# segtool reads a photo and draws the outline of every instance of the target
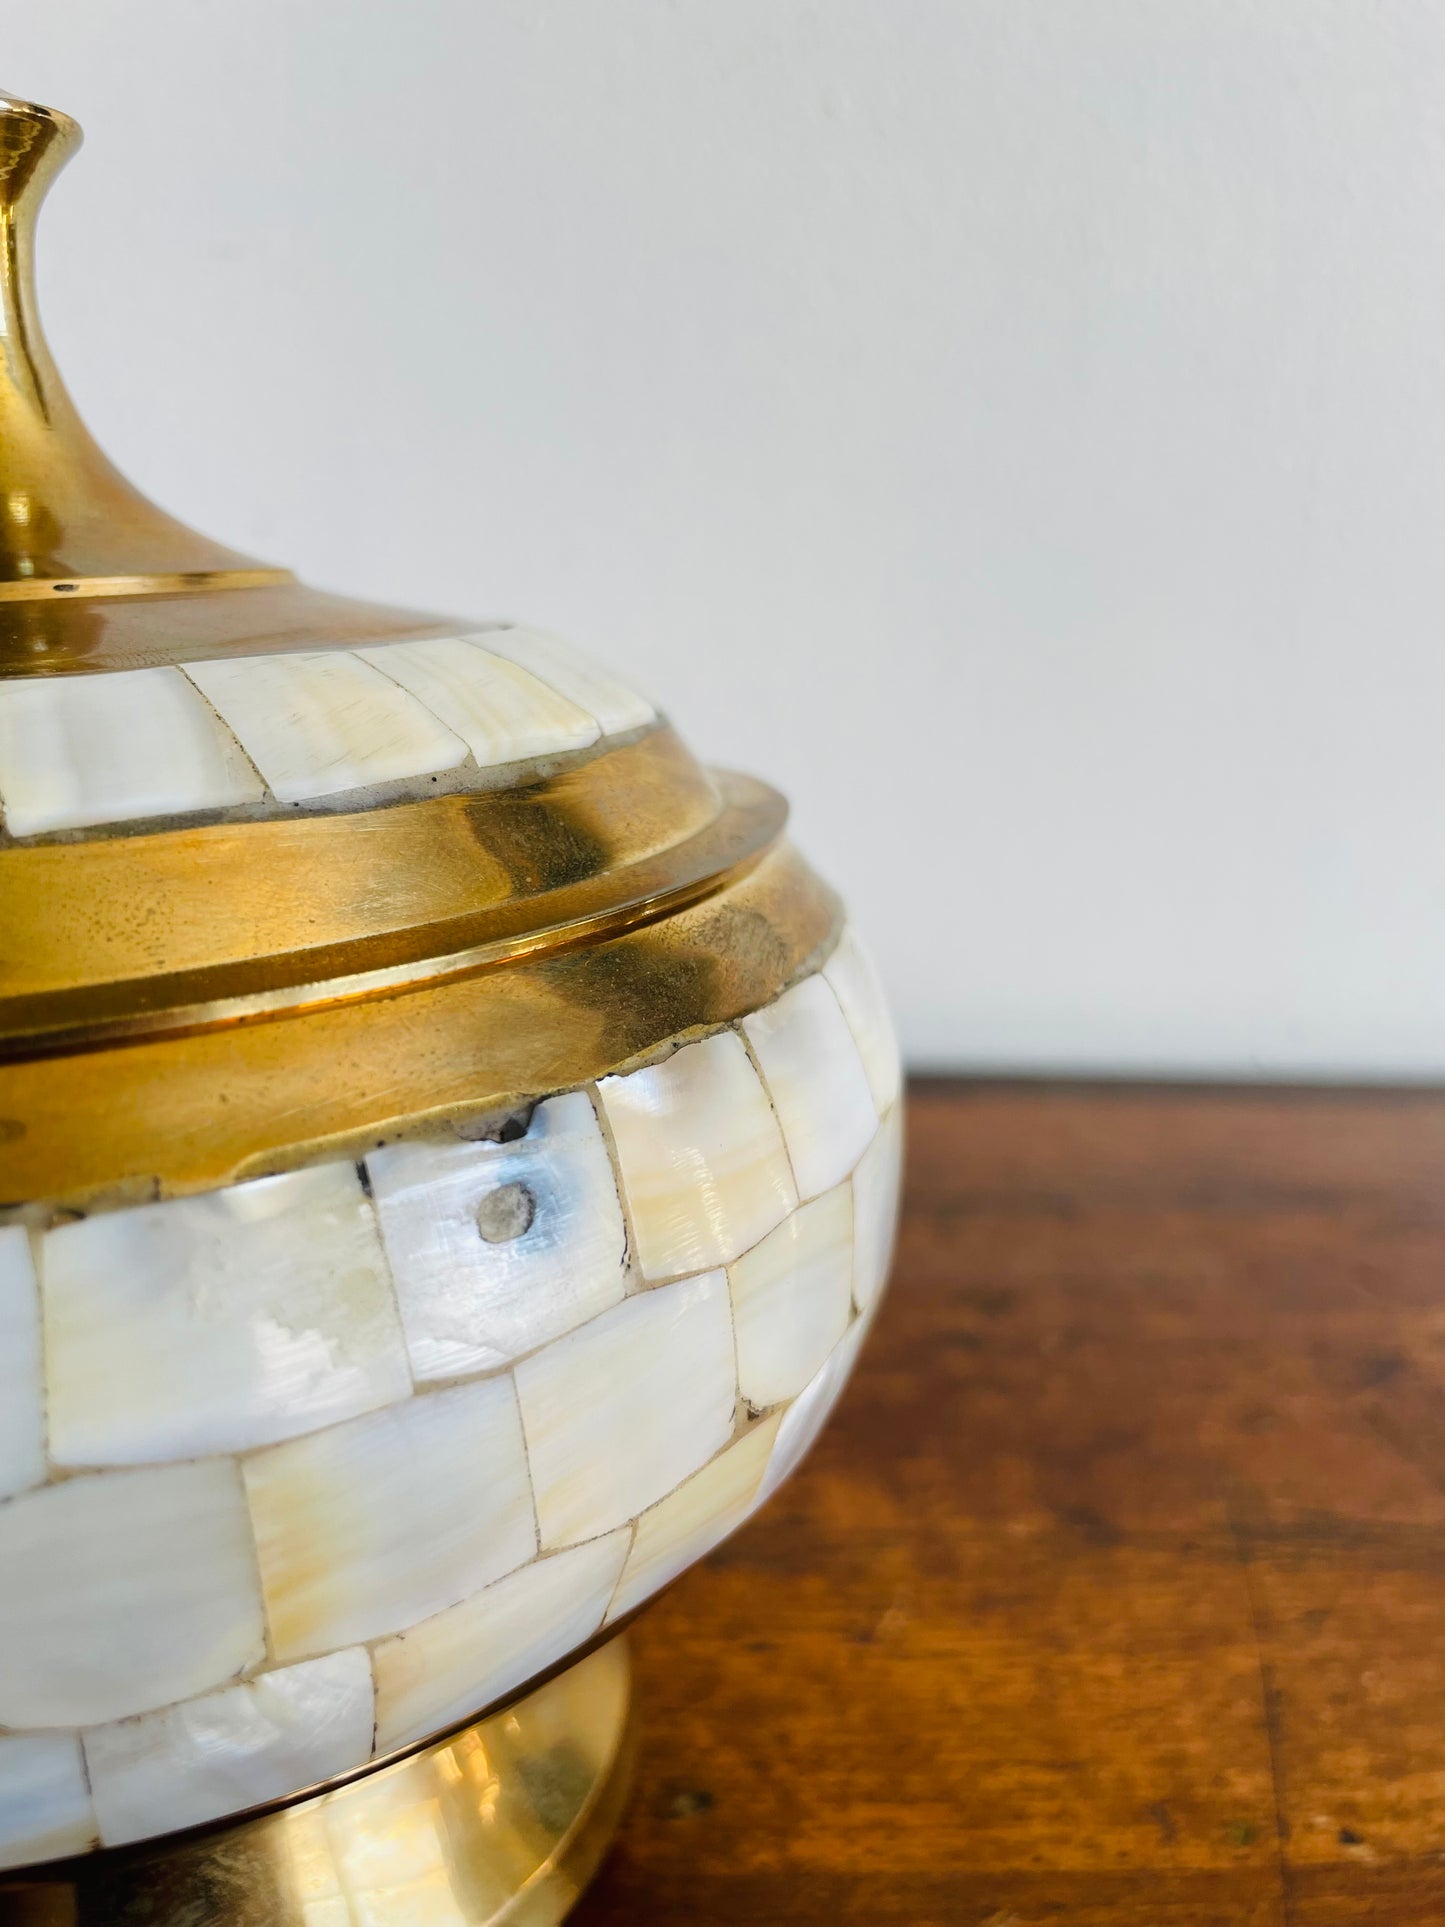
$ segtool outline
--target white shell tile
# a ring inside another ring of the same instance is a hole
[[[636,1527],[633,1547],[607,1615],[609,1621],[625,1615],[707,1553],[738,1526],[748,1514],[769,1461],[781,1415],[773,1413],[642,1516]]]
[[[245,1472],[274,1652],[282,1660],[303,1657],[398,1631],[460,1600],[529,1559],[537,1546],[533,1507],[514,1386],[504,1377],[432,1393],[260,1453],[246,1462]]]
[[[232,729],[278,799],[296,802],[456,767],[466,759],[466,746],[413,696],[350,651],[313,652],[221,659],[186,664],[185,672]]]
[[[758,1411],[800,1394],[844,1335],[852,1311],[853,1207],[851,1187],[846,1183],[804,1205],[729,1269],[736,1334],[739,1384],[743,1398]]]
[[[616,1149],[640,1267],[648,1279],[665,1279],[731,1262],[765,1235],[796,1205],[797,1195],[777,1118],[738,1034],[724,1032],[681,1049],[665,1061],[626,1076],[605,1078],[598,1087]]]
[[[370,1659],[364,1650],[354,1648],[291,1667],[274,1670],[243,1684],[147,1715],[91,1729],[83,1740],[102,1844],[113,1846],[197,1824],[292,1794],[365,1764],[373,1751],[374,1699]]]
[[[354,1165],[337,1163],[244,1183],[217,1192],[101,1214],[54,1229],[43,1239],[42,1258],[52,1457],[64,1466],[135,1463],[246,1449],[324,1426],[409,1396],[413,1384],[376,1224]]]
[[[543,1547],[557,1547],[593,1538],[631,1520],[709,1459],[731,1435],[736,1403],[735,1365],[726,1273],[718,1271],[635,1296],[516,1366],[516,1377],[533,1477]]]
[[[550,633],[519,626],[479,633],[474,640],[517,663],[596,719],[604,735],[620,734],[652,722],[657,717],[654,705],[600,664],[568,642]]]
[[[0,1738],[0,1868],[29,1865],[86,1851],[97,1843],[97,1832],[78,1738],[67,1733]]]
[[[892,1259],[898,1220],[903,1154],[903,1109],[900,1101],[889,1112],[853,1175],[854,1215],[854,1296],[859,1312],[867,1312],[875,1305],[886,1281]]]
[[[610,1157],[587,1094],[573,1092],[538,1105],[525,1138],[507,1144],[449,1141],[402,1143],[371,1154],[367,1166],[416,1377],[423,1381],[465,1376],[506,1364],[621,1301],[626,1283],[626,1235]],[[510,1237],[511,1225],[488,1218],[509,1205],[530,1220]]]
[[[756,1504],[763,1505],[810,1451],[845,1386],[855,1364],[869,1321],[859,1317],[802,1394],[783,1412],[772,1454],[757,1496]]]
[[[878,1118],[858,1050],[834,992],[823,976],[814,975],[793,987],[772,1004],[744,1019],[743,1026],[779,1117],[800,1196],[811,1199],[847,1178],[878,1127]]]
[[[471,1716],[566,1656],[598,1631],[631,1542],[626,1528],[535,1562],[376,1649],[378,1753],[384,1753],[429,1736]]]
[[[524,668],[471,639],[455,637],[357,649],[355,653],[415,696],[465,743],[479,767],[487,767],[579,749],[596,741],[600,733],[598,720]]]
[[[17,838],[73,828],[226,807],[258,799],[265,793],[255,771],[207,704],[177,668],[157,667],[108,673],[41,677],[0,682],[0,795],[6,826]]]
[[[82,1476],[12,1499],[0,1513],[0,1724],[15,1727],[53,1727],[105,1722],[208,1691],[259,1661],[264,1651],[254,1552],[237,1469],[228,1462],[211,1461]]]
[[[847,927],[822,972],[836,994],[862,1058],[877,1112],[882,1115],[899,1097],[902,1079],[898,1044],[883,988],[872,957],[852,928]]]
[[[38,1291],[31,1260],[28,1235],[21,1226],[0,1229],[0,1500],[40,1483],[45,1476],[44,1408]]]

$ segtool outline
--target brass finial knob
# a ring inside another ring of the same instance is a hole
[[[0,93],[0,602],[103,593],[118,581],[128,586],[140,578],[210,576],[219,571],[255,570],[256,563],[189,530],[140,495],[113,466],[91,437],[66,390],[43,338],[35,295],[34,242],[36,215],[52,180],[83,139],[78,124],[63,113]]]

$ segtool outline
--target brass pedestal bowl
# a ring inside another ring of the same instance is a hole
[[[630,1746],[624,1627],[642,1604],[758,1507],[805,1452],[847,1376],[888,1269],[899,1163],[899,1063],[876,980],[834,897],[785,841],[782,799],[757,781],[701,769],[647,698],[550,635],[344,601],[200,538],[135,494],[90,440],[55,373],[34,314],[33,213],[77,130],[60,114],[0,100],[0,300],[0,1784],[0,1920],[50,1926],[427,1927],[559,1921],[596,1864],[622,1805]]]

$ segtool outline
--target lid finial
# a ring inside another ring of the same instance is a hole
[[[88,432],[59,376],[40,327],[33,275],[36,215],[52,180],[82,141],[79,124],[63,113],[0,94],[0,602],[136,592],[151,578],[197,578],[259,569],[257,563],[186,528],[142,496],[113,466]]]

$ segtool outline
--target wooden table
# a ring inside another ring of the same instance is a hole
[[[1445,1918],[1445,1096],[923,1083],[913,1091],[906,1217],[894,1287],[850,1391],[812,1460],[757,1521],[663,1599],[635,1631],[645,1729],[638,1788],[616,1852],[574,1919],[579,1927],[866,1922],[920,1927],[1228,1923],[1439,1925]]]

